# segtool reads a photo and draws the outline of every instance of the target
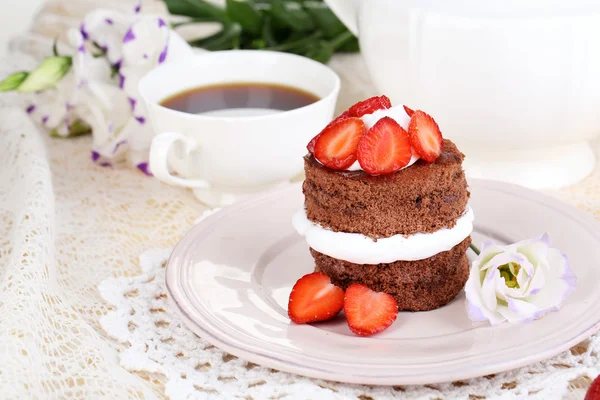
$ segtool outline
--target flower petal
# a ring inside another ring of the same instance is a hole
[[[543,270],[545,281],[544,285],[537,294],[529,296],[528,301],[535,305],[541,310],[546,310],[556,308],[569,296],[576,286],[577,280],[575,276],[570,269],[567,256],[555,248],[550,248],[547,252],[547,261],[541,262],[538,268]]]
[[[550,237],[546,232],[539,237],[534,239],[526,240],[516,243],[510,247],[514,248],[518,253],[523,254],[533,265],[537,264],[538,260],[545,259],[548,250],[551,243]]]
[[[486,274],[484,281],[482,283],[481,296],[484,306],[489,310],[494,310],[497,305],[497,301],[495,289],[495,283],[496,277],[499,277],[499,271],[496,269],[490,269]]]
[[[531,296],[536,294],[544,287],[545,283],[545,278],[543,269],[538,267],[535,271],[534,275],[528,283],[528,285],[524,294],[527,296]]]
[[[488,309],[484,304],[482,297],[481,282],[479,278],[479,271],[476,265],[474,263],[471,269],[469,278],[465,286],[465,293],[467,300],[467,312],[470,319],[475,322],[479,322],[489,320],[492,324],[496,325],[504,321],[504,318],[493,310]]]
[[[538,318],[538,313],[539,311],[537,307],[523,300],[508,298],[507,301],[507,306],[498,306],[498,312],[511,323],[515,324],[530,321],[534,319]]]
[[[519,264],[523,259],[519,254],[512,252],[506,252],[505,252],[494,255],[483,267],[482,269],[491,269],[491,268],[495,269],[506,264],[513,263]]]

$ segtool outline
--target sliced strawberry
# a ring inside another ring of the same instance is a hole
[[[344,301],[344,292],[341,288],[334,285],[326,274],[315,272],[304,276],[296,282],[290,294],[288,306],[288,315],[293,322],[300,324],[321,321],[329,319],[338,314],[343,307]]]
[[[345,111],[327,125],[325,129],[334,124],[340,121],[351,117],[348,111]],[[320,135],[320,133],[319,133],[311,140],[307,146],[308,151],[312,154],[314,155],[314,151],[315,145],[317,140]]]
[[[396,319],[398,312],[398,308],[397,303],[391,295],[380,292],[376,292],[361,284],[352,284],[346,290],[344,302],[344,310],[350,329],[359,336],[369,336],[384,330],[392,324]]]
[[[366,114],[370,114],[378,110],[383,109],[387,109],[391,108],[391,101],[387,96],[383,95],[381,96],[375,96],[357,103],[351,107],[348,111],[352,117],[361,117]]]
[[[372,127],[368,131],[359,142],[357,152],[357,158],[363,170],[371,175],[380,175],[392,173],[406,166],[410,161],[412,156],[412,152],[408,133],[393,119],[389,117],[383,117]]]
[[[600,400],[600,376],[598,376],[592,383],[587,392],[584,400]]]
[[[320,135],[320,133],[311,139],[307,146],[307,150],[308,150],[310,154],[314,155],[314,150],[316,142],[318,139]]]
[[[410,108],[405,105],[403,105],[403,107],[406,113],[409,117],[412,117],[413,113],[414,115],[414,110]]]
[[[327,125],[329,126],[334,124],[335,123],[348,118],[352,117],[352,115],[348,112],[350,111],[345,111],[337,117],[331,122]]]
[[[314,155],[316,159],[324,165],[332,169],[339,170],[344,170],[351,166],[356,160],[356,152],[358,144],[366,129],[364,122],[358,118],[351,117],[339,121],[325,128],[319,135],[316,141],[314,149]]]
[[[411,144],[418,156],[428,162],[434,162],[439,156],[443,149],[443,141],[442,134],[436,122],[431,116],[420,110],[416,110],[412,116],[409,125],[408,132]]]

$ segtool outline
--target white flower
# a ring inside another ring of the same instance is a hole
[[[147,113],[137,88],[139,80],[149,71],[163,63],[191,56],[191,47],[179,36],[171,30],[162,17],[140,14],[138,5],[131,14],[108,9],[97,9],[86,15],[79,28],[69,31],[69,43],[77,50],[72,59],[72,69],[55,87],[38,92],[27,110],[33,118],[48,128],[54,135],[65,136],[75,135],[82,126],[91,128],[93,135],[92,159],[102,165],[108,165],[127,156],[131,164],[148,174],[147,162],[148,152],[154,132],[147,122]]]
[[[505,321],[512,323],[520,323],[540,318],[548,312],[557,310],[576,285],[576,278],[569,267],[567,256],[555,248],[550,247],[549,235],[545,234],[538,238],[524,241],[506,246],[501,246],[491,242],[484,243],[480,254],[472,264],[469,278],[465,287],[469,318],[474,321],[482,321],[489,320],[492,325],[497,325]]]
[[[92,157],[97,160],[114,159],[123,144],[128,148],[130,162],[145,173],[149,173],[147,160],[150,144],[155,132],[148,123],[147,113],[138,90],[138,82],[148,72],[162,63],[188,57],[192,54],[191,48],[184,40],[171,30],[161,17],[137,14],[126,15],[113,10],[94,10],[86,16],[77,33],[86,46],[78,45],[79,51],[77,55],[81,65],[79,79],[83,88],[87,85],[89,95],[85,101],[85,120],[92,126],[94,138]],[[98,47],[103,52],[114,73],[110,82],[106,82],[108,75],[104,74],[104,79],[92,79],[87,75],[96,59],[90,54]]]

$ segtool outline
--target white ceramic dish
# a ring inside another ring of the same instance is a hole
[[[236,197],[265,190],[294,178],[302,172],[307,143],[331,121],[340,87],[340,79],[329,67],[310,59],[292,54],[268,51],[230,50],[232,51],[207,52],[175,62],[162,65],[145,75],[138,86],[148,108],[151,123],[157,135],[153,139],[150,151],[150,169],[157,178],[169,184],[193,188],[196,196],[205,203],[215,206],[231,203]],[[239,109],[219,114],[191,114],[169,109],[160,105],[165,98],[182,91],[203,86],[236,82],[255,82],[291,86],[314,94],[321,99],[307,106],[288,111]]]
[[[400,313],[397,320],[388,330],[369,338],[358,337],[350,332],[343,316],[324,323],[312,325],[294,325],[287,317],[287,300],[292,286],[299,277],[313,269],[313,262],[303,239],[293,231],[290,220],[304,200],[298,185],[240,202],[208,218],[192,229],[176,247],[168,263],[166,281],[171,299],[187,325],[201,337],[233,354],[253,362],[281,370],[317,378],[354,383],[391,385],[432,383],[464,379],[512,369],[550,357],[573,346],[600,328],[600,291],[596,290],[600,277],[600,224],[588,215],[549,197],[512,185],[482,181],[471,181],[472,198],[471,205],[476,215],[474,241],[492,238],[501,243],[511,242],[549,232],[555,245],[568,255],[579,285],[560,311],[552,313],[540,320],[521,325],[505,324],[495,328],[483,323],[473,324],[467,317],[463,293],[448,305],[435,311],[420,313]]]
[[[561,187],[577,181],[592,172],[595,161],[594,153],[586,141],[600,133],[600,39],[600,3],[596,0],[514,0],[492,1],[468,0],[325,0],[350,29],[359,36],[362,53],[378,90],[390,96],[393,104],[404,104],[427,111],[436,118],[446,137],[452,139],[467,156],[464,168],[471,177],[505,180],[535,188]]]

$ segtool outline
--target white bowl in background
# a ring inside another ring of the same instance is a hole
[[[510,181],[535,188],[563,186],[575,182],[591,172],[595,163],[594,154],[587,142],[600,131],[600,3],[596,0],[514,0],[492,1],[470,0],[325,0],[339,17],[359,36],[362,52],[376,87],[394,102],[425,110],[436,118],[445,136],[453,140],[467,156],[465,166],[469,176]]]

